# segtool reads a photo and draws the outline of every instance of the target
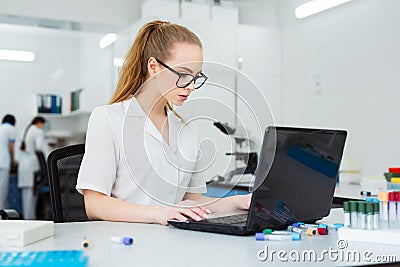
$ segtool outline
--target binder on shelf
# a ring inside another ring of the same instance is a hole
[[[44,94],[44,113],[51,113],[51,109],[52,103],[51,95],[50,94],[46,94],[45,96]]]
[[[76,90],[71,92],[70,95],[70,101],[71,99],[70,106],[70,111],[72,112],[80,109],[80,93],[84,90],[82,89],[78,89]]]
[[[37,110],[40,115],[40,113],[61,114],[62,112],[62,97],[58,95],[46,94],[38,94],[37,97]]]

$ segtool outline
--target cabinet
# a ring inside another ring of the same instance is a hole
[[[68,145],[76,144],[85,142],[85,134],[86,134],[88,119],[89,121],[90,112],[79,111],[75,111],[71,113],[66,115],[56,114],[47,114],[45,113],[37,115],[43,116],[46,120],[46,136],[49,147],[53,149],[56,148]]]

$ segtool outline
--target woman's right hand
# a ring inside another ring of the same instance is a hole
[[[208,214],[212,212],[206,207],[202,206],[195,205],[193,202],[194,205],[191,205],[187,207],[163,207],[160,213],[159,213],[157,222],[163,225],[167,226],[168,224],[168,220],[172,220],[175,219],[181,221],[187,221],[188,218],[190,218],[197,221],[208,218]],[[186,202],[188,201],[183,201]]]

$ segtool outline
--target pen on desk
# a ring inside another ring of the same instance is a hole
[[[129,246],[127,245],[132,245],[134,241],[133,238],[129,237],[119,237],[113,236],[115,237],[111,237],[111,241],[114,243],[118,243],[123,244]]]
[[[269,234],[265,235],[264,233],[256,233],[255,236],[256,240],[259,241],[276,241],[291,240],[295,241],[297,240],[301,240],[301,235],[298,233],[292,232],[291,235],[275,235]]]

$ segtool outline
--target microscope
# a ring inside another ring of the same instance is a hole
[[[258,163],[258,155],[255,151],[256,147],[256,142],[250,138],[245,129],[239,127],[235,128],[231,126],[227,123],[217,122],[212,123],[222,132],[227,135],[232,136],[235,142],[236,146],[236,151],[228,152],[224,155],[235,157],[235,168],[222,176],[217,175],[218,181],[224,181],[228,182],[232,181],[233,177],[237,175],[243,176],[245,174],[254,174]]]

